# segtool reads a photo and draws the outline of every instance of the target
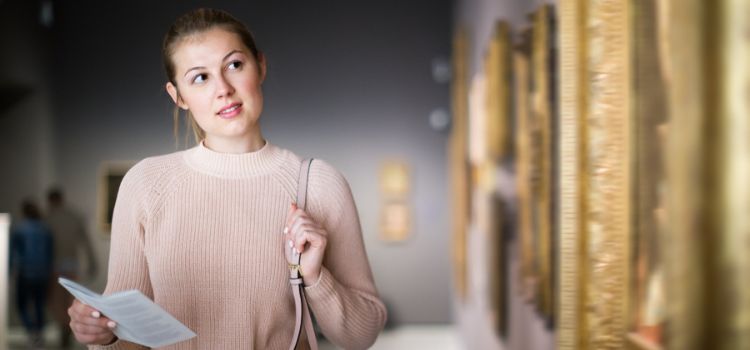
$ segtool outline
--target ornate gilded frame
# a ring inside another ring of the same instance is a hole
[[[511,97],[510,93],[511,89],[511,47],[510,28],[507,22],[499,21],[495,25],[485,59],[484,67],[487,78],[487,97],[486,101],[488,118],[486,127],[488,156],[491,161],[499,161],[510,155],[511,145]]]
[[[511,94],[511,41],[509,24],[498,20],[495,24],[484,62],[484,70],[486,77],[486,129],[487,155],[485,167],[492,173],[505,166],[505,160],[511,160],[511,127],[512,123]],[[508,204],[498,191],[494,175],[490,177],[487,189],[489,193],[489,210],[488,241],[490,251],[487,271],[491,274],[489,278],[489,302],[495,315],[495,329],[503,339],[507,334],[507,322],[509,309],[507,305],[507,286],[508,248],[506,244],[512,220],[507,220],[507,213]]]
[[[666,141],[667,221],[660,250],[664,260],[665,276],[667,349],[737,349],[750,347],[750,261],[747,250],[750,239],[750,157],[750,64],[750,40],[747,33],[750,26],[750,0],[726,0],[711,2],[696,0],[658,0],[661,27],[657,44],[666,54],[662,57],[667,86],[666,101],[670,124]],[[625,287],[630,281],[630,231],[636,227],[628,223],[633,203],[628,197],[632,193],[631,164],[633,147],[631,58],[632,54],[629,1],[562,0],[560,48],[561,139],[560,274],[560,296],[557,340],[559,349],[654,348],[628,335],[630,295]]]
[[[546,5],[541,7],[532,15],[531,68],[531,120],[533,159],[536,165],[532,167],[533,214],[535,243],[535,268],[538,280],[536,296],[537,306],[542,315],[550,321],[554,316],[554,292],[553,255],[553,192],[554,188],[553,181],[556,177],[553,166],[553,151],[556,147],[553,142],[553,129],[552,86],[553,82],[552,49],[552,6]]]
[[[630,300],[629,339],[631,346],[641,349],[659,349],[664,340],[666,320],[664,291],[666,287],[664,279],[664,259],[662,246],[668,243],[666,227],[668,219],[667,200],[669,189],[666,173],[667,146],[670,123],[667,99],[668,86],[665,60],[667,43],[659,40],[663,33],[664,16],[659,15],[658,0],[631,0],[632,54],[632,91],[633,187],[632,255],[631,266]]]
[[[625,0],[560,0],[560,81],[559,89],[561,104],[559,116],[560,134],[559,232],[560,252],[558,256],[559,280],[558,349],[615,349],[624,347],[628,315],[627,285],[629,281],[630,197],[630,156],[631,149],[630,100],[630,57],[629,2]]]
[[[530,109],[530,79],[531,29],[522,32],[521,41],[514,49],[513,58],[515,129],[515,148],[516,190],[518,199],[517,208],[517,217],[520,263],[520,279],[518,283],[520,292],[526,301],[533,301],[537,292],[535,286],[537,277],[534,266],[534,235],[532,179],[532,143]]]
[[[469,50],[467,33],[463,28],[455,33],[453,40],[453,73],[451,90],[452,102],[452,125],[448,149],[451,179],[452,207],[452,246],[454,290],[459,300],[465,301],[467,293],[467,249],[466,244],[468,223],[470,219],[470,177],[468,157],[468,58]]]
[[[747,251],[750,240],[750,141],[750,95],[750,0],[725,0],[708,3],[698,0],[664,1],[669,14],[668,30],[670,76],[672,82],[669,97],[669,106],[674,126],[670,128],[668,174],[670,183],[669,216],[676,218],[669,223],[670,243],[667,247],[668,286],[678,286],[668,289],[669,340],[667,349],[742,349],[750,347],[750,264]]]
[[[719,59],[716,65],[720,79],[719,85],[723,95],[718,97],[716,113],[719,117],[714,159],[718,159],[717,174],[714,178],[714,183],[718,184],[717,198],[713,201],[720,210],[712,221],[713,229],[725,233],[724,243],[718,251],[715,275],[722,283],[722,287],[715,296],[719,304],[717,309],[724,318],[716,337],[722,349],[750,348],[750,267],[748,252],[750,236],[750,154],[750,0],[726,0],[718,6],[716,25],[721,44],[718,49]],[[727,269],[727,262],[731,262],[731,268]]]

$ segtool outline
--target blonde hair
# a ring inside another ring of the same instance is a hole
[[[207,8],[200,8],[184,14],[177,18],[165,35],[162,47],[162,58],[165,71],[168,81],[172,83],[177,91],[177,98],[180,98],[175,77],[175,67],[172,57],[178,44],[187,37],[195,35],[217,27],[238,35],[240,39],[249,50],[258,63],[261,59],[261,54],[257,47],[253,36],[244,24],[225,11]],[[186,145],[188,134],[192,129],[196,143],[201,142],[205,137],[205,131],[200,128],[190,111],[186,111],[187,128],[185,138]],[[179,131],[180,109],[176,105],[173,115],[173,130],[176,146],[179,147]]]

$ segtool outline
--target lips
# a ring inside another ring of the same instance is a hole
[[[233,103],[223,107],[217,114],[218,115],[223,118],[231,118],[237,115],[238,115],[241,110],[242,104],[240,103]]]

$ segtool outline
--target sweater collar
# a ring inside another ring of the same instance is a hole
[[[198,171],[204,173],[214,176],[228,178],[243,178],[257,176],[269,173],[278,168],[283,161],[283,154],[282,150],[266,141],[265,145],[257,151],[239,154],[223,153],[212,150],[206,147],[203,142],[185,152],[185,159],[188,165]]]

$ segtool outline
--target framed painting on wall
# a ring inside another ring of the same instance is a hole
[[[621,0],[604,2],[561,0],[560,66],[561,126],[560,286],[557,343],[558,349],[599,349],[603,348],[696,350],[709,348],[734,349],[747,348],[750,343],[750,282],[750,259],[746,259],[750,228],[750,148],[748,119],[750,82],[750,42],[746,33],[750,23],[750,3],[746,1],[707,2],[699,0],[631,1]]]
[[[559,3],[560,23],[560,49],[559,72],[560,112],[558,116],[559,134],[559,203],[557,207],[559,247],[558,270],[559,301],[556,306],[557,344],[558,349],[583,349],[626,348],[631,252],[632,163],[631,104],[631,33],[629,0],[598,2],[563,0]]]
[[[536,307],[550,324],[554,318],[555,302],[555,282],[554,271],[555,241],[554,232],[555,214],[553,210],[555,197],[554,193],[557,176],[555,172],[555,124],[553,120],[554,112],[554,57],[553,44],[554,32],[552,6],[544,5],[532,14],[530,74],[530,121],[528,125],[530,132],[530,144],[532,164],[530,168],[532,199],[532,221],[534,225],[533,233],[534,251],[534,267],[536,278]]]
[[[410,166],[405,161],[399,160],[389,160],[383,162],[380,169],[381,212],[380,235],[381,240],[392,243],[405,241],[409,236],[413,229],[413,224],[411,204],[411,183]]]
[[[126,173],[136,163],[129,161],[123,161],[121,162],[105,162],[100,167],[98,195],[98,210],[97,208],[98,225],[101,231],[107,235],[109,235],[111,229],[112,219],[115,204],[120,185]]]
[[[632,114],[634,149],[633,195],[632,250],[630,293],[630,321],[631,341],[645,348],[653,349],[663,346],[666,315],[665,283],[662,251],[661,247],[666,238],[668,183],[666,177],[667,141],[669,126],[669,114],[667,100],[667,82],[665,78],[665,42],[659,42],[665,23],[660,23],[667,18],[658,14],[657,0],[636,0],[632,2],[633,50],[633,93]]]
[[[509,173],[508,165],[512,163],[513,154],[512,133],[511,62],[511,30],[509,24],[499,20],[495,24],[484,62],[484,70],[486,78],[485,105],[486,156],[481,167],[486,174],[485,189],[489,197],[489,222],[486,228],[489,250],[488,272],[490,304],[495,323],[494,328],[500,337],[505,339],[507,335],[507,323],[509,312],[508,301],[508,268],[509,264],[508,241],[513,235],[515,221],[508,209],[514,204],[508,202],[516,199],[503,194],[510,192],[505,187],[514,185],[500,179],[501,175]]]
[[[455,34],[453,40],[453,76],[451,88],[452,108],[452,125],[448,147],[450,176],[451,180],[452,240],[453,280],[454,290],[459,300],[464,301],[467,293],[467,231],[469,226],[471,201],[470,196],[470,168],[468,156],[468,36],[465,30],[459,29]]]
[[[531,302],[536,298],[537,292],[536,284],[537,279],[534,263],[534,236],[532,176],[532,138],[530,124],[530,80],[529,64],[531,47],[531,29],[521,31],[521,41],[514,49],[513,54],[514,111],[515,117],[515,137],[514,158],[516,174],[517,214],[516,218],[520,261],[519,292],[526,301]]]

